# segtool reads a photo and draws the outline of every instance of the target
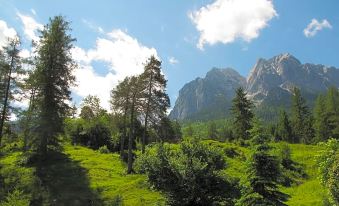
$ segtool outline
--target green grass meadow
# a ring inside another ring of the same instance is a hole
[[[22,152],[14,150],[2,153],[0,160],[0,173],[5,185],[11,185],[12,189],[18,189],[24,192],[18,197],[24,200],[20,204],[25,205],[28,201],[33,199],[37,204],[48,205],[114,205],[115,202],[123,201],[123,205],[165,205],[166,200],[165,196],[158,191],[151,189],[152,187],[148,184],[146,175],[135,174],[127,175],[125,163],[120,160],[119,155],[114,153],[103,154],[91,149],[81,146],[74,146],[65,144],[62,151],[53,154],[53,158],[44,163],[43,166],[22,166],[20,163]],[[296,144],[288,144],[291,149],[292,160],[298,163],[303,169],[306,174],[306,177],[296,179],[296,183],[288,187],[281,188],[282,191],[290,195],[290,199],[286,203],[292,206],[299,206],[306,205],[313,206],[322,205],[323,199],[327,196],[324,189],[317,178],[317,168],[315,158],[320,149],[319,146]],[[227,167],[224,171],[226,175],[242,180],[246,178],[246,161],[250,155],[250,150],[245,147],[241,147],[231,143],[226,143],[210,140],[204,140],[205,143],[222,148],[225,152]],[[282,143],[277,143],[272,145],[278,149]],[[7,205],[3,202],[1,206]]]

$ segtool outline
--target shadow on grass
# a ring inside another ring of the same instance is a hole
[[[89,185],[89,181],[86,174],[87,173],[86,169],[82,168],[77,161],[73,161],[65,154],[58,152],[50,152],[48,160],[36,164],[36,169],[37,185],[38,189],[30,205],[38,206],[42,205],[69,206],[95,206],[103,204],[99,197],[98,193],[91,190]]]

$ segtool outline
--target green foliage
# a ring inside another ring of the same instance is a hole
[[[292,103],[292,107],[291,109],[292,113],[291,120],[293,127],[293,138],[294,136],[293,142],[295,143],[299,142],[306,143],[311,143],[313,140],[314,135],[313,122],[312,116],[307,105],[306,104],[306,100],[303,98],[299,89],[295,87],[293,90]]]
[[[22,191],[15,189],[15,190],[7,195],[5,201],[1,202],[0,201],[0,206],[25,206],[29,205],[29,199]]]
[[[281,110],[277,126],[275,133],[275,138],[278,142],[279,141],[293,142],[293,136],[291,123],[285,110]]]
[[[277,157],[269,153],[271,147],[267,143],[267,138],[263,135],[261,135],[261,130],[262,130],[258,121],[254,121],[253,127],[250,131],[252,138],[252,143],[254,147],[254,152],[249,160],[249,165],[247,173],[249,174],[247,178],[249,185],[243,189],[243,195],[237,203],[237,204],[242,206],[263,205],[269,205],[273,206],[282,205],[287,205],[282,203],[288,199],[288,195],[285,194],[279,191],[278,186],[280,177],[281,177],[280,163]]]
[[[154,126],[160,123],[160,129],[162,126],[165,134],[168,127],[170,129],[169,118],[166,122],[167,117],[166,112],[170,105],[170,100],[166,92],[167,81],[164,76],[161,72],[161,62],[155,56],[151,56],[146,63],[144,68],[144,72],[140,76],[140,87],[143,88],[141,92],[141,99],[145,100],[142,106],[142,114],[144,118],[144,125],[145,129],[141,140],[142,146],[142,152],[146,151],[145,150],[146,140],[146,134],[149,125]],[[169,139],[168,137],[164,137],[164,139]],[[163,126],[167,124],[169,126]],[[160,122],[158,122],[160,118]]]
[[[121,195],[118,195],[114,196],[112,201],[111,201],[106,205],[113,206],[122,206],[124,205],[122,196]]]
[[[63,127],[64,119],[67,115],[70,107],[66,102],[66,100],[70,100],[70,86],[74,84],[75,78],[73,75],[73,69],[75,68],[75,64],[72,59],[71,50],[73,46],[72,44],[74,40],[68,33],[71,30],[68,22],[61,16],[56,16],[47,24],[41,32],[41,37],[38,44],[36,44],[37,56],[36,64],[37,70],[37,80],[39,83],[37,103],[39,110],[38,116],[39,122],[37,131],[39,139],[35,142],[38,150],[44,157],[47,153],[48,145],[57,145],[58,141],[57,136],[63,132]]]
[[[0,118],[0,146],[1,142],[3,136],[5,132],[5,124],[8,120],[10,115],[17,110],[12,105],[12,101],[15,100],[14,96],[19,94],[23,86],[20,82],[19,75],[25,73],[21,66],[22,60],[19,54],[20,41],[18,37],[14,37],[13,39],[8,39],[7,45],[0,49],[0,113],[1,111]]]
[[[234,134],[237,139],[249,139],[249,136],[248,131],[251,127],[251,122],[254,115],[252,111],[253,103],[246,97],[246,93],[243,88],[242,89],[241,87],[236,90],[236,94],[233,100],[232,101],[233,104],[231,109],[233,117],[233,122]]]
[[[334,205],[338,205],[339,203],[339,148],[339,141],[335,139],[330,139],[325,143],[320,143],[320,145],[324,146],[324,149],[323,149],[318,157],[318,163],[319,167],[320,179],[322,183],[327,189],[329,194],[330,200],[330,202],[334,204]]]
[[[86,121],[82,118],[74,119],[66,119],[65,123],[65,127],[66,133],[71,139],[73,144],[79,144],[90,147],[94,149],[100,149],[98,148],[106,145],[112,152],[115,148],[114,142],[112,140],[111,129],[110,131],[109,120],[105,116],[101,116],[91,121]]]
[[[107,147],[106,145],[99,147],[98,151],[103,154],[108,154],[110,152]]]
[[[100,105],[100,99],[96,96],[89,95],[84,98],[82,103],[81,106],[81,110],[80,117],[88,121],[90,121],[101,116],[106,112]]]
[[[179,148],[175,149],[171,149],[167,144],[159,144],[147,149],[145,154],[141,155],[136,162],[137,168],[139,172],[145,172],[148,176],[149,181],[157,188],[168,194],[170,205],[211,205],[220,204],[227,205],[231,204],[238,195],[237,188],[234,181],[230,181],[221,176],[220,172],[225,166],[225,161],[221,152],[218,148],[211,147],[194,139],[186,139],[180,143]]]
[[[233,124],[231,120],[232,119],[219,119],[221,120],[216,120],[205,122],[189,122],[183,123],[182,129],[183,137],[193,137],[201,139],[210,139],[209,136],[209,130],[211,130],[211,126],[214,127],[213,130],[213,136],[216,137],[212,139],[216,140],[225,141],[229,141],[234,140],[232,126],[233,128]]]
[[[180,138],[181,140],[181,131],[180,124],[175,121],[171,121],[168,117],[165,117],[161,119],[159,125],[155,127],[156,133],[156,137],[162,141],[169,142],[174,142],[179,140]]]
[[[325,95],[319,95],[317,99],[316,104],[314,109],[315,119],[314,127],[316,132],[316,140],[319,141],[325,141],[331,137],[338,139],[339,139],[339,91],[337,88],[331,87],[331,89],[330,87]]]
[[[208,138],[211,139],[217,139],[218,135],[217,126],[216,128],[216,123],[213,121],[209,123],[208,126]]]
[[[123,205],[127,206],[142,205],[156,205],[157,202],[164,203],[165,199],[159,192],[152,190],[147,182],[146,176],[137,174],[126,175],[126,166],[120,159],[119,154],[102,154],[85,147],[79,146],[74,147],[74,146],[67,145],[65,148],[65,153],[69,156],[72,161],[79,163],[80,169],[77,171],[86,171],[86,176],[89,182],[88,186],[90,190],[98,192],[102,200],[104,205],[110,205],[114,202],[119,202],[123,199]],[[73,195],[80,197],[85,195],[85,188]],[[69,177],[72,184],[78,184],[70,179],[73,177]],[[73,174],[77,176],[77,173]]]

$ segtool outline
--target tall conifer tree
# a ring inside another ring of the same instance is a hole
[[[303,98],[299,89],[295,87],[293,90],[292,101],[292,115],[291,120],[293,127],[293,142],[295,143],[300,142],[305,143],[309,143],[313,140],[314,134],[314,132],[312,122],[313,122],[311,114],[307,105],[306,104],[306,100]]]
[[[287,114],[285,110],[282,110],[280,113],[278,122],[276,130],[276,138],[279,140],[290,142],[292,142],[293,136],[291,124]]]
[[[13,94],[18,92],[18,88],[21,87],[20,83],[18,80],[19,74],[25,73],[24,72],[21,67],[21,59],[19,55],[20,49],[19,51],[20,41],[17,37],[9,40],[8,45],[3,48],[3,51],[0,52],[0,88],[1,92],[0,95],[1,99],[0,106],[1,110],[0,123],[0,144],[1,146],[1,141],[3,134],[4,126],[5,122],[10,114],[12,108],[10,104],[11,100],[13,100]],[[16,78],[13,77],[14,72],[16,74]]]
[[[145,127],[142,138],[142,151],[144,154],[146,142],[146,135],[149,124],[159,122],[166,116],[166,111],[170,105],[170,101],[168,96],[166,93],[166,86],[167,82],[164,76],[161,72],[161,62],[153,56],[151,56],[147,63],[143,72],[140,77],[142,82],[143,90],[142,95],[143,93],[144,103],[143,109],[144,117],[144,125]]]
[[[71,55],[72,44],[75,40],[68,33],[70,29],[69,23],[61,16],[56,16],[47,24],[41,32],[40,40],[37,46],[37,68],[39,87],[38,95],[39,119],[39,134],[38,149],[41,155],[46,155],[48,145],[57,145],[57,135],[63,131],[63,122],[70,107],[67,103],[70,99],[70,86],[74,83],[75,78],[72,74],[75,64]]]
[[[234,120],[233,121],[234,134],[237,139],[249,139],[249,134],[248,132],[250,128],[251,130],[251,122],[254,115],[252,111],[253,105],[253,103],[246,97],[246,93],[242,87],[241,87],[236,90],[236,94],[233,100],[232,99],[233,104],[231,109]]]

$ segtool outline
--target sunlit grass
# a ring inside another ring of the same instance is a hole
[[[159,192],[150,190],[145,175],[134,174],[128,175],[126,173],[126,166],[120,160],[118,154],[102,154],[87,148],[78,146],[74,147],[69,145],[65,147],[65,153],[69,155],[72,160],[79,161],[80,166],[86,169],[88,178],[90,182],[90,186],[92,190],[97,191],[105,202],[108,202],[118,195],[122,196],[125,205],[155,205],[164,203],[164,197]]]

